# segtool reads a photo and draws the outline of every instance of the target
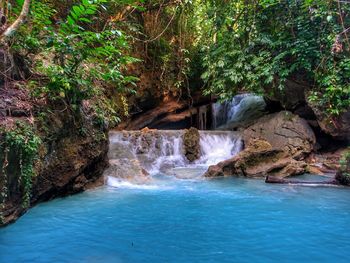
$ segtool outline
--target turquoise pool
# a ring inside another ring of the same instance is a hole
[[[340,188],[308,187],[266,184],[262,181],[233,178],[226,178],[210,180],[178,180],[160,177],[156,182],[139,186],[124,184],[117,188],[107,186],[80,194],[40,204],[32,209],[15,223],[0,230],[0,262],[131,262],[269,262],[350,262],[350,189]]]

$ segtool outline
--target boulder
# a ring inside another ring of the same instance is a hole
[[[310,153],[314,149],[316,141],[315,135],[313,131],[306,121],[298,116],[287,111],[284,111],[268,115],[267,115],[259,119],[252,125],[243,131],[243,139],[246,144],[253,139],[262,139],[270,143],[272,148],[281,150],[295,159],[302,159]]]
[[[184,153],[184,154],[189,161],[192,162],[200,158],[200,136],[199,131],[195,128],[191,127],[190,129],[186,130],[185,131],[183,135]]]
[[[326,115],[324,109],[322,109],[315,105],[310,105],[312,108],[316,116],[317,121],[320,128],[327,134],[331,135],[333,138],[343,140],[349,140],[350,142],[350,109],[342,113],[338,116],[332,117]]]
[[[305,172],[306,162],[295,160],[288,152],[284,152],[282,149],[273,148],[271,144],[268,141],[259,139],[254,139],[249,142],[248,147],[236,156],[232,158],[219,163],[216,165],[210,166],[204,176],[208,177],[225,176],[234,175],[243,176],[251,178],[264,178],[267,176],[272,176],[281,178],[304,173]]]

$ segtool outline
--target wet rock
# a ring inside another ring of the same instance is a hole
[[[312,153],[306,160],[308,164],[308,169],[307,167],[308,172],[316,174],[329,173],[335,174],[340,168],[340,160],[345,153],[347,149],[345,148],[341,148],[334,151],[326,152],[322,152]]]
[[[187,159],[191,162],[192,162],[200,158],[200,136],[199,131],[195,128],[192,127],[184,132],[183,139],[184,149],[184,153]]]

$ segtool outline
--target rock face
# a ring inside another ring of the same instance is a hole
[[[184,152],[184,154],[189,161],[192,162],[200,158],[200,136],[199,132],[195,127],[194,129],[193,127],[188,130],[186,130],[183,136]]]
[[[12,116],[10,121],[6,116],[0,124],[0,128],[4,128],[4,123],[8,124],[12,121],[30,121],[31,118],[35,120],[35,133],[39,135],[42,140],[42,144],[39,149],[39,159],[35,165],[36,175],[32,181],[32,186],[30,204],[32,206],[39,202],[49,200],[59,196],[63,196],[79,192],[96,185],[103,185],[103,180],[101,176],[107,164],[108,138],[106,130],[94,124],[92,115],[79,115],[72,117],[71,112],[65,111],[53,110],[49,112],[41,122],[34,117],[27,118],[21,117],[17,120]],[[23,189],[19,183],[20,172],[18,166],[19,158],[15,154],[9,163],[5,176],[0,170],[0,177],[6,176],[8,184],[7,186],[8,192],[4,208],[0,211],[3,217],[3,224],[7,224],[14,221],[28,209],[22,206]]]
[[[307,101],[307,97],[306,92],[310,89],[310,85],[307,81],[306,83],[301,76],[295,76],[291,79],[288,79],[285,81],[283,91],[275,87],[271,87],[267,90],[265,99],[267,103],[267,109],[271,112],[286,110],[290,111],[306,120],[310,122],[314,122],[316,118],[312,108],[308,105]]]
[[[330,117],[325,114],[325,109],[309,101],[307,97],[311,85],[300,76],[293,76],[293,78],[286,80],[283,91],[271,87],[266,93],[267,95],[266,99],[269,110],[278,111],[285,109],[292,112],[305,119],[314,127],[322,131],[338,140],[350,140],[350,109],[336,117]]]
[[[289,112],[281,112],[261,117],[255,124],[244,130],[243,135],[244,140],[247,147],[240,153],[236,156],[230,159],[209,167],[208,171],[204,174],[207,177],[224,176],[235,175],[256,178],[263,178],[267,176],[271,176],[281,178],[304,173],[307,166],[303,160],[313,149],[316,141],[312,130],[304,120],[297,116]]]
[[[135,114],[129,119],[118,126],[118,130],[138,130],[147,127],[154,129],[173,130],[190,128],[191,127],[195,127],[203,130],[211,128],[211,103],[215,100],[210,97],[206,97],[199,95],[193,96],[193,104],[189,104],[187,101],[179,100],[175,98],[166,101],[160,102],[146,111]],[[154,101],[153,97],[151,101]]]
[[[324,114],[324,111],[315,106],[311,106],[316,115],[317,121],[321,129],[326,133],[337,139],[344,140],[349,140],[350,142],[350,109],[336,117],[330,118]]]

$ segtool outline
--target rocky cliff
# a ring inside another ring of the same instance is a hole
[[[108,140],[107,131],[95,122],[93,111],[86,105],[76,112],[71,112],[62,105],[43,105],[38,102],[33,102],[23,90],[13,88],[0,91],[2,97],[0,123],[0,162],[2,168],[0,172],[0,186],[2,197],[0,211],[2,220],[1,224],[7,224],[15,220],[29,208],[39,202],[44,201],[60,196],[76,193],[95,185],[102,184],[101,175],[107,163]],[[26,157],[26,150],[36,145],[28,145],[27,133],[41,141],[38,146],[38,154],[34,160],[34,176],[24,177],[25,170],[24,161]],[[20,140],[23,139],[23,146],[13,143],[9,140]],[[28,200],[24,200],[24,196],[28,196]],[[9,134],[13,134],[12,138]]]

